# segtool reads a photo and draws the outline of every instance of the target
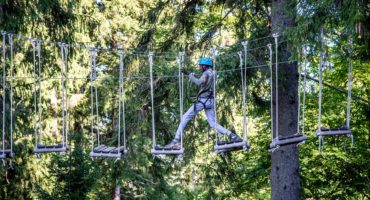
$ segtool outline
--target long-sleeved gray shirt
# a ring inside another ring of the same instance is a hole
[[[199,79],[196,78],[193,73],[189,74],[189,79],[194,83],[200,87],[198,94],[198,98],[206,98],[213,97],[214,81],[214,73],[212,69],[210,68],[205,71],[204,71]]]

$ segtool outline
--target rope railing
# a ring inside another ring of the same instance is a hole
[[[68,77],[69,80],[95,80],[90,77],[87,76],[90,74],[88,74],[84,77]],[[125,80],[136,79],[150,79],[150,77],[146,76],[132,76],[128,77],[124,77],[123,79]],[[260,68],[265,67],[269,67],[269,64],[265,64],[261,65],[257,65],[245,67],[242,68],[243,70],[246,69]],[[44,78],[40,79],[41,81],[50,80],[56,80],[63,79],[60,77],[42,77]],[[168,75],[158,76],[157,74],[156,78],[177,78],[180,76],[174,75]],[[31,76],[14,76],[13,79],[32,79],[35,77]],[[239,68],[234,68],[236,69],[219,70],[218,73],[230,72],[234,71],[238,71],[241,69]],[[277,63],[280,64],[295,62],[297,60],[286,60],[288,61],[283,61]],[[108,78],[112,78],[109,76],[102,76],[94,78],[98,80],[100,80]],[[189,75],[185,75],[183,76],[187,76]],[[9,78],[11,77],[6,77]]]
[[[80,49],[84,49],[88,50],[92,48],[90,44],[94,42],[71,42],[71,43],[59,41],[55,41],[44,39],[37,38],[26,36],[22,34],[15,34],[10,32],[4,31],[2,31],[3,34],[10,35],[21,40],[30,40],[28,41],[36,40],[44,44],[49,44],[58,45],[62,43],[67,45],[72,48]],[[131,51],[129,50],[134,48],[106,48],[99,46],[96,47],[92,47],[94,48],[98,51],[113,52],[117,52],[124,50],[126,51],[126,55],[130,55],[143,56],[143,57],[147,56],[148,52],[148,51],[144,52],[136,51]],[[176,52],[168,51],[170,52],[161,52],[153,53],[153,57],[171,58],[176,59],[177,55],[176,56]],[[266,39],[271,37],[273,36],[267,35],[269,36],[265,36],[248,40],[251,42],[253,42]],[[256,50],[265,47],[265,45],[250,49],[250,51]],[[222,48],[218,47],[217,50],[225,49],[228,47]]]

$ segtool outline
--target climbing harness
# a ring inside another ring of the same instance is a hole
[[[123,56],[123,51],[118,51],[119,57],[119,91],[118,93],[119,97],[118,108],[117,147],[103,145],[100,138],[101,133],[99,126],[100,121],[99,114],[98,94],[98,90],[96,84],[97,75],[96,64],[96,58],[98,49],[94,48],[90,48],[90,64],[91,68],[90,77],[92,83],[90,88],[91,90],[91,126],[92,148],[90,154],[89,154],[91,158],[97,157],[110,158],[116,158],[116,161],[121,159],[121,156],[127,153],[126,144],[125,108],[124,99],[124,88],[123,73],[124,67]],[[123,143],[122,145],[121,138],[121,112],[122,116]],[[94,132],[96,130],[97,145],[95,145]],[[94,114],[94,108],[95,110],[95,117]]]
[[[61,84],[62,86],[62,139],[61,143],[51,145],[47,145],[43,144],[42,121],[42,85],[41,83],[43,79],[41,69],[41,41],[36,39],[32,39],[33,52],[34,76],[34,107],[35,117],[34,115],[35,123],[35,142],[34,153],[37,153],[38,157],[40,157],[41,153],[54,152],[65,152],[69,149],[68,142],[68,107],[68,69],[67,65],[68,49],[68,45],[63,43],[58,43],[61,50],[62,72]],[[36,74],[36,47],[37,49],[38,65],[37,76]],[[37,85],[38,83],[39,95],[37,99]]]
[[[152,119],[152,136],[153,144],[151,152],[154,155],[160,155],[167,154],[180,155],[180,161],[183,154],[184,154],[183,141],[183,130],[181,130],[180,143],[180,148],[168,148],[156,145],[155,119],[154,104],[154,92],[153,71],[153,52],[150,52],[148,56],[149,61],[150,73],[150,81],[151,97]],[[182,122],[183,118],[183,107],[184,91],[183,87],[184,83],[184,77],[182,73],[181,74],[181,70],[184,66],[184,64],[185,52],[179,52],[179,57],[178,55],[177,61],[179,68],[178,67],[179,89],[179,99],[180,119],[180,123]]]
[[[4,167],[5,165],[5,159],[8,158],[12,158],[14,157],[13,146],[13,134],[12,136],[13,128],[13,45],[12,36],[10,33],[8,36],[8,40],[10,47],[10,92],[9,96],[10,102],[10,109],[9,113],[10,117],[10,126],[9,135],[7,135],[5,128],[7,110],[6,107],[6,72],[6,38],[7,34],[3,32],[1,33],[3,38],[2,43],[2,51],[3,61],[2,66],[3,68],[2,73],[3,71],[2,82],[3,88],[2,99],[3,103],[2,114],[2,133],[0,155],[0,159],[2,160]],[[8,140],[8,144],[6,144],[7,142]]]
[[[279,132],[278,125],[279,122],[278,117],[279,111],[278,104],[279,106],[278,99],[279,99],[278,92],[278,39],[279,35],[275,32],[273,35],[275,43],[275,97],[276,101],[275,112],[275,116],[271,115],[272,116],[271,120],[272,120],[271,124],[272,132],[272,141],[269,146],[270,147],[269,152],[273,152],[277,149],[282,146],[293,144],[298,144],[296,145],[303,143],[307,138],[307,136],[302,133],[299,133],[299,125],[297,128],[297,133],[287,136],[279,136]],[[268,45],[270,56],[270,65],[271,83],[270,81],[271,87],[271,112],[272,114],[273,110],[273,106],[272,101],[273,101],[272,94],[273,96],[272,75],[272,51],[271,44]],[[275,134],[276,136],[274,138],[273,129],[273,121],[275,121]],[[298,113],[301,113],[300,112],[300,105],[298,102]],[[299,86],[298,89],[298,98],[300,98],[299,93]],[[299,114],[298,115],[298,124],[299,122]],[[298,83],[299,85],[299,80]]]
[[[350,106],[351,99],[352,83],[353,82],[352,75],[352,38],[349,39],[350,46],[349,67],[348,85],[347,104],[346,121],[346,125],[338,128],[325,128],[321,126],[322,103],[322,79],[323,63],[324,65],[323,58],[323,41],[324,37],[323,28],[321,30],[321,51],[320,55],[319,72],[319,97],[318,124],[318,129],[316,133],[319,139],[319,151],[321,152],[323,149],[323,138],[324,136],[328,136],[343,135],[350,138],[351,140],[351,147],[353,147],[354,140],[353,135],[350,128],[350,111],[351,113]]]

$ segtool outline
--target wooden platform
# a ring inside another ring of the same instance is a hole
[[[250,149],[250,148],[249,144],[243,141],[239,142],[230,142],[221,141],[217,142],[214,148],[215,152],[218,153],[222,153],[231,151],[242,150],[242,149],[246,150]]]
[[[280,137],[274,139],[273,142],[270,143],[270,149],[274,149],[279,147],[282,146],[293,144],[298,144],[304,142],[307,138],[307,136],[303,134],[298,133],[293,135],[288,136]]]
[[[167,148],[160,146],[155,146],[151,151],[152,154],[157,155],[172,155],[170,154],[175,155],[184,154],[184,148]]]
[[[14,152],[11,151],[11,149],[0,149],[0,159],[13,158],[14,158]]]
[[[66,152],[69,148],[69,146],[68,145],[58,144],[51,145],[37,144],[35,148],[34,149],[34,153],[41,153],[58,152]]]
[[[111,147],[103,145],[101,145],[99,146],[94,148],[93,151],[90,152],[89,156],[92,157],[98,157],[117,158],[121,158],[122,154],[127,154],[127,150],[124,146],[116,147]]]
[[[322,136],[339,135],[347,135],[349,138],[351,134],[352,135],[351,131],[348,127],[344,126],[343,126],[339,128],[326,128],[322,127],[318,130],[316,132],[317,136]]]

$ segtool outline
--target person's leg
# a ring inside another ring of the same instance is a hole
[[[196,103],[194,109],[194,104],[190,107],[186,113],[182,116],[182,119],[180,123],[176,132],[175,138],[168,144],[166,145],[167,149],[168,147],[177,148],[179,147],[180,139],[181,141],[181,136],[183,133],[185,128],[188,123],[198,112],[202,110],[204,106],[200,103]]]
[[[197,103],[194,110],[194,104],[190,107],[186,113],[182,116],[182,119],[177,129],[175,137],[176,140],[180,140],[182,134],[186,126],[191,119],[193,119],[196,114],[203,109],[203,105]]]
[[[205,113],[207,118],[208,124],[209,122],[210,127],[216,129],[217,131],[218,132],[225,135],[230,135],[232,132],[228,130],[222,126],[216,123],[215,122],[215,116],[214,109],[212,108],[210,109],[205,109]]]
[[[237,134],[233,133],[229,130],[220,125],[215,122],[215,113],[213,107],[213,100],[210,100],[206,102],[206,107],[205,112],[209,125],[213,128],[218,132],[225,135],[230,136],[231,141],[234,142],[241,142],[242,140]]]

